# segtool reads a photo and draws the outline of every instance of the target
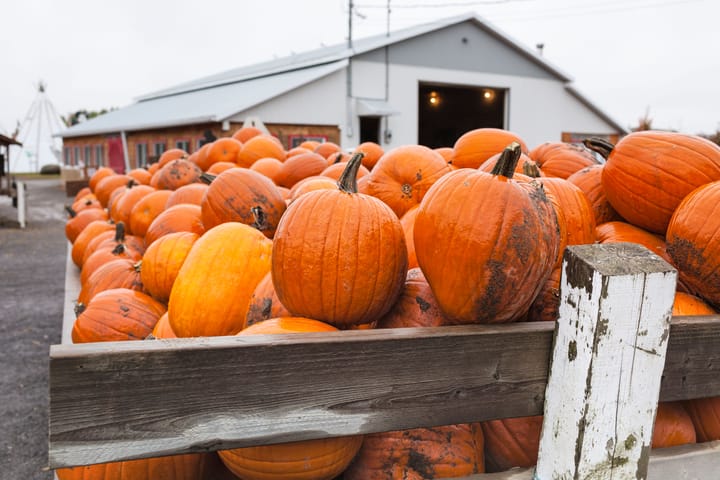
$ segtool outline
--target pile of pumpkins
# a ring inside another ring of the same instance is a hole
[[[631,132],[615,146],[597,138],[580,145],[547,142],[530,150],[516,133],[487,127],[467,132],[452,147],[433,149],[418,145],[401,146],[385,152],[379,144],[365,143],[348,153],[333,143],[306,142],[287,151],[276,138],[247,126],[190,154],[177,149],[168,150],[151,167],[118,174],[107,168],[97,170],[69,208],[66,234],[72,245],[72,259],[81,271],[81,286],[72,335],[73,343],[183,337],[313,332],[369,328],[426,327],[465,324],[556,320],[558,313],[562,255],[566,245],[632,241],[645,246],[679,269],[674,315],[713,314],[720,301],[720,216],[713,215],[720,201],[720,147],[702,138],[670,132]],[[59,479],[201,479],[205,478],[349,480],[452,478],[535,464],[542,419],[538,416],[228,450],[210,454],[184,455],[57,470]],[[720,398],[659,404],[652,447],[720,439]]]

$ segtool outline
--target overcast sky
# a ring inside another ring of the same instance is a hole
[[[80,109],[96,110],[127,105],[139,95],[228,69],[344,41],[348,30],[348,0],[232,0],[126,0],[114,2],[91,0],[28,0],[4,3],[0,18],[0,131],[12,132],[17,121],[22,121],[35,96],[35,85],[42,79],[58,112],[63,115]],[[623,126],[632,127],[648,111],[654,127],[693,133],[714,133],[720,126],[720,0],[477,0],[392,0],[390,22],[392,30],[472,11],[530,49],[543,42],[545,59],[573,78],[575,87]],[[387,0],[355,0],[357,14],[353,19],[353,37],[385,33]]]

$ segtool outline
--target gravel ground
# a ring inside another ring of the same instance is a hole
[[[69,201],[61,187],[59,178],[27,180],[28,221],[26,229],[19,229],[17,221],[17,210],[12,207],[9,197],[0,197],[0,274],[3,281],[0,285],[0,297],[4,305],[0,313],[0,425],[0,462],[2,479],[53,479],[52,472],[42,470],[47,464],[48,357],[50,344],[59,344],[63,312],[64,284],[67,244],[64,235],[64,220],[63,205]]]

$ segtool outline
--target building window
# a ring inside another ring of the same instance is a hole
[[[381,117],[377,116],[359,116],[360,124],[360,143],[369,142],[380,143],[380,135]]]
[[[96,145],[95,148],[95,155],[96,167],[100,167],[104,166],[104,150],[103,145]]]
[[[147,166],[148,162],[148,154],[147,156],[148,151],[146,143],[137,143],[136,146],[136,166],[139,168],[143,168]]]
[[[80,165],[82,161],[81,152],[81,150],[79,146],[75,146],[74,149],[74,160],[73,165]]]
[[[289,134],[288,137],[288,144],[289,148],[293,148],[298,146],[302,143],[306,141],[316,141],[322,143],[328,141],[328,135],[317,135],[309,134],[311,135],[293,134]]]
[[[153,154],[154,156],[159,158],[166,150],[166,143],[164,142],[155,142],[153,146]]]
[[[92,147],[88,145],[84,147],[84,158],[87,165],[92,165]]]
[[[67,166],[71,165],[72,160],[71,149],[70,147],[64,147],[64,164]]]
[[[176,148],[180,149],[188,153],[191,153],[190,148],[190,144],[189,140],[177,140],[175,144]]]

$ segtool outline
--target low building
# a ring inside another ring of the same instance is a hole
[[[505,128],[519,134],[530,147],[546,141],[578,141],[589,135],[602,136],[614,141],[626,131],[574,88],[570,77],[546,61],[541,55],[520,45],[475,15],[463,15],[383,35],[320,49],[209,76],[139,97],[135,103],[72,127],[62,132],[65,164],[109,165],[119,171],[149,163],[166,149],[179,147],[193,153],[205,140],[228,135],[256,118],[289,149],[306,139],[327,140],[349,149],[364,141],[378,141],[386,150],[404,144],[422,144],[431,147],[451,146],[462,133],[479,127]]]

